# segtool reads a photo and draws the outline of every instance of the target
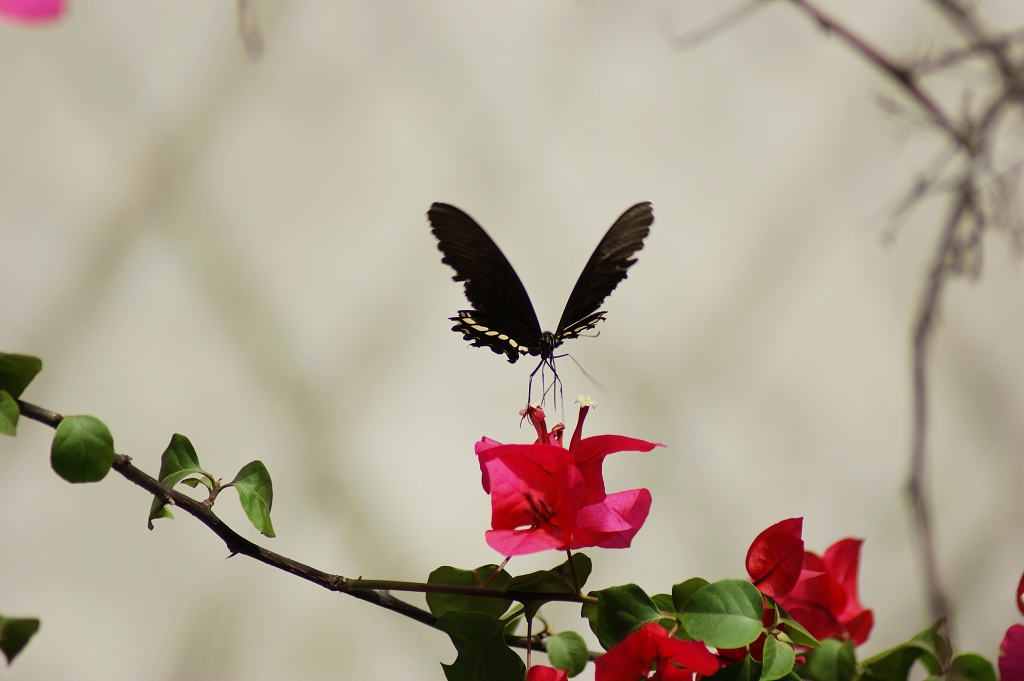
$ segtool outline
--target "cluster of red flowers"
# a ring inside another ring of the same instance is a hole
[[[804,549],[802,537],[802,517],[780,521],[759,534],[748,550],[746,566],[751,579],[762,593],[773,598],[789,615],[820,640],[831,638],[851,640],[858,646],[866,641],[873,625],[873,613],[859,604],[857,585],[861,540],[847,538],[832,544],[821,557]]]
[[[534,445],[504,445],[485,437],[476,444],[484,490],[492,496],[492,529],[486,533],[487,544],[507,557],[550,549],[567,550],[586,547],[627,548],[649,514],[652,497],[647,489],[638,489],[609,494],[605,490],[601,463],[607,455],[622,451],[648,452],[662,445],[623,436],[610,435],[582,438],[582,426],[592,403],[581,399],[580,415],[568,448],[562,445],[563,426],[548,431],[542,409],[530,406],[525,412],[538,434]],[[861,540],[845,539],[835,543],[820,556],[804,549],[801,518],[783,520],[759,534],[747,553],[746,566],[752,581],[766,597],[771,597],[791,617],[818,639],[837,638],[860,644],[866,640],[873,625],[873,612],[862,607],[856,594]],[[694,675],[709,676],[727,663],[750,654],[759,659],[765,635],[745,649],[711,651],[701,641],[682,641],[657,623],[648,623],[619,642],[596,661],[596,681],[635,681],[648,678],[658,681],[693,681]],[[527,681],[564,681],[566,671],[536,664],[529,670]],[[1024,625],[1018,634],[1024,642]]]
[[[666,629],[655,623],[648,623],[624,639],[596,661],[595,681],[633,681],[647,678],[653,668],[655,673],[650,678],[659,681],[693,681],[694,672],[702,676],[710,676],[720,669],[721,663],[718,657],[709,651],[703,643],[696,641],[685,641],[671,637]]]

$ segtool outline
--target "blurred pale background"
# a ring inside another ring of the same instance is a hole
[[[656,225],[629,278],[610,298],[600,340],[575,340],[568,349],[608,391],[602,394],[566,359],[561,364],[567,397],[588,392],[602,403],[587,428],[665,442],[668,449],[610,459],[609,489],[649,486],[655,499],[650,520],[629,551],[596,551],[592,589],[633,580],[655,594],[688,577],[741,577],[746,547],[758,531],[783,518],[803,515],[808,547],[819,551],[843,536],[863,537],[862,599],[878,619],[865,653],[902,641],[929,623],[903,490],[910,433],[909,328],[943,204],[928,204],[888,247],[886,216],[914,173],[935,151],[934,141],[878,110],[873,95],[893,93],[863,63],[788,7],[775,5],[697,49],[677,51],[668,36],[715,16],[722,6],[710,0],[642,1],[498,0],[258,3],[268,50],[256,63],[245,58],[230,0],[78,1],[62,23],[41,29],[0,24],[0,241],[5,289],[0,348],[42,356],[45,370],[24,398],[60,412],[96,414],[111,427],[117,448],[153,474],[172,432],[189,435],[208,469],[228,479],[246,462],[261,458],[275,477],[275,541],[249,530],[229,491],[215,508],[237,528],[275,550],[325,570],[355,576],[421,580],[440,563],[469,567],[500,559],[482,541],[490,513],[471,446],[481,436],[525,442],[517,417],[532,362],[511,366],[488,350],[468,349],[446,319],[465,304],[429,233],[424,213],[432,201],[454,202],[482,222],[517,267],[546,327],[552,326],[584,261],[614,218],[636,201],[653,201]],[[455,654],[443,634],[226,553],[216,537],[183,514],[145,530],[149,497],[113,473],[99,485],[67,486],[48,468],[49,429],[25,421],[17,439],[0,441],[0,613],[41,616],[42,631],[5,675],[12,679],[438,679]],[[944,577],[954,600],[958,644],[994,658],[1004,629],[1021,618],[1012,601],[1023,564],[1024,317],[1019,266],[997,234],[989,237],[982,280],[950,286],[934,348],[931,486]],[[836,2],[824,5],[898,55],[945,44],[948,29],[917,2]],[[1022,25],[1019,1],[983,3],[992,24]],[[583,629],[574,607],[548,608],[556,626]],[[560,560],[550,555],[513,561],[519,573]]]

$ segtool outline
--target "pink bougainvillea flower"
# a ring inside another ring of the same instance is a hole
[[[1018,584],[1017,591],[1017,597],[1016,604],[1020,612],[1024,615],[1024,575],[1022,575],[1021,579]]]
[[[1000,681],[1024,681],[1024,626],[1016,623],[1008,629],[1000,646],[998,663],[1000,675]]]
[[[528,407],[526,413],[539,436],[535,444],[501,444],[489,438],[480,439],[475,448],[481,468],[483,489],[492,496],[492,529],[485,534],[488,545],[507,556],[520,555],[549,549],[566,550],[594,546],[606,548],[626,548],[642,526],[650,510],[651,496],[647,489],[638,489],[610,494],[605,493],[602,464],[607,455],[622,451],[648,452],[661,445],[623,436],[608,435],[582,438],[582,425],[593,402],[581,399],[580,417],[567,450],[562,443],[563,428],[560,424],[548,433],[543,412],[539,407]]]
[[[717,657],[709,651],[703,643],[672,638],[664,628],[655,623],[648,623],[628,636],[597,659],[595,681],[636,681],[640,679],[650,679],[654,681],[692,681],[694,672],[703,676],[710,676],[719,670],[720,663]]]
[[[1000,677],[1000,681],[1024,681],[1024,626],[1016,623],[1007,630],[1001,643],[998,662]],[[1023,574],[1017,586],[1016,602],[1018,608],[1024,615],[1024,576]]]
[[[818,639],[835,638],[852,641],[858,646],[866,641],[873,626],[873,612],[859,604],[857,581],[861,540],[847,538],[834,543],[821,557],[809,551],[802,551],[798,576],[794,582],[792,575],[798,543],[802,547],[800,536],[803,519],[790,519],[778,523],[759,535],[748,552],[747,567],[749,574],[762,593],[773,597],[786,612]]]
[[[65,0],[0,0],[0,17],[28,23],[39,23],[53,21],[61,17],[66,10]]]
[[[571,453],[556,445],[499,445],[478,453],[484,477],[484,488],[490,492],[492,508],[492,529],[485,534],[488,544],[506,556],[519,555],[551,549],[570,549],[582,486],[582,476],[572,464]]]
[[[526,681],[567,681],[568,677],[565,670],[556,669],[548,666],[538,665],[532,665],[527,674]]]

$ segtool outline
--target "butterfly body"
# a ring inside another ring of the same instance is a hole
[[[640,250],[653,222],[653,212],[650,202],[635,204],[619,217],[602,239],[584,268],[571,293],[555,331],[542,331],[531,301],[517,274],[495,243],[469,215],[449,204],[434,203],[428,212],[428,217],[444,261],[455,270],[454,281],[463,281],[466,297],[474,309],[458,311],[451,330],[461,332],[473,346],[489,348],[514,363],[523,355],[540,356],[541,362],[537,367],[549,366],[554,373],[554,352],[564,341],[575,338],[592,329],[605,318],[606,311],[598,309],[635,261],[635,253]]]

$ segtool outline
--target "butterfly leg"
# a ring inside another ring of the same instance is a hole
[[[528,395],[527,404],[528,406],[532,404],[532,383],[536,374],[541,371],[544,365],[544,361],[541,361],[537,366],[531,373],[529,377],[528,388]],[[541,377],[542,383],[543,387],[543,372]],[[543,391],[542,393],[542,403],[543,401]]]
[[[564,404],[563,384],[555,369],[554,358],[552,357],[547,362],[547,366],[551,369],[552,377],[551,385],[546,389],[545,394],[551,392],[553,399],[553,408],[558,409],[561,403],[564,412]],[[542,384],[543,382],[543,369],[542,371]],[[563,412],[562,419],[564,422],[564,414]]]
[[[543,407],[549,392],[553,397],[554,407],[557,409],[559,402],[563,400],[563,390],[562,383],[557,373],[554,361],[554,358],[549,357],[542,360],[530,374],[528,388],[528,398],[527,403],[530,405],[532,397],[532,382],[539,371],[540,373],[542,389],[542,394],[540,402]],[[549,385],[546,380],[546,369],[550,369],[552,376],[552,380]]]

